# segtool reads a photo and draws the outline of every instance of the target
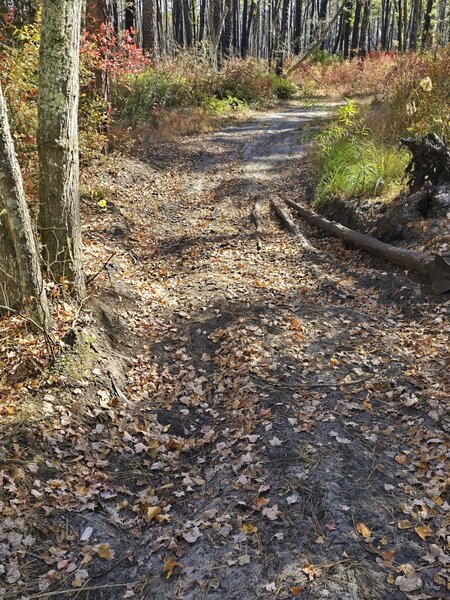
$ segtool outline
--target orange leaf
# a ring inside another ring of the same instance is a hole
[[[356,529],[360,535],[367,539],[371,537],[371,532],[365,524],[361,522],[360,522],[356,524]]]
[[[169,558],[165,563],[163,567],[163,571],[166,575],[166,579],[170,578],[172,576],[174,568],[177,566],[183,567],[183,564],[177,561],[172,558]]]
[[[397,463],[402,464],[402,465],[406,463],[407,459],[408,458],[404,455],[399,454],[397,455],[396,455],[394,459]]]

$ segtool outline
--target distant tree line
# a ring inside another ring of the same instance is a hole
[[[348,0],[342,4],[337,0],[84,0],[83,20],[87,28],[98,28],[103,25],[113,28],[117,34],[126,29],[135,35],[136,43],[153,56],[173,55],[181,49],[209,44],[216,49],[222,59],[231,56],[245,57],[249,56],[273,60],[281,53],[285,56],[298,55],[304,52],[313,44],[320,40],[320,50],[346,58],[364,55],[375,50],[390,51],[420,50],[449,43],[449,13],[448,0]],[[3,0],[4,10],[14,9],[20,20],[32,19],[37,7],[36,0]],[[330,20],[339,13],[331,28],[327,28]]]

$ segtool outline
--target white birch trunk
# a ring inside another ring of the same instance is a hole
[[[40,267],[40,258],[25,197],[19,165],[14,150],[13,140],[10,132],[6,102],[0,85],[0,305],[5,309],[18,310],[45,330],[50,328],[50,315]]]
[[[46,266],[56,281],[68,280],[74,297],[80,298],[85,290],[82,266],[82,252],[79,195],[78,117],[79,83],[78,79],[80,34],[81,0],[42,0],[42,26],[40,52],[40,67],[38,109],[38,146],[40,166],[39,196],[40,202],[39,227],[43,245],[43,255]]]

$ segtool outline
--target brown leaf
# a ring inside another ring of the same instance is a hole
[[[145,520],[149,523],[155,519],[161,512],[161,508],[158,506],[152,506],[154,507],[149,507],[147,508],[147,512],[145,516]]]
[[[244,534],[252,534],[257,533],[258,529],[257,527],[250,523],[244,523],[241,529]]]
[[[420,538],[424,540],[428,537],[432,535],[432,532],[430,528],[426,525],[422,524],[423,525],[417,526],[414,529],[417,534]]]
[[[110,547],[108,543],[103,543],[93,546],[92,550],[101,558],[106,559],[112,559],[114,556],[114,552]]]

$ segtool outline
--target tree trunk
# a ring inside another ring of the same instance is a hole
[[[361,24],[361,29],[359,43],[359,56],[363,58],[367,55],[367,42],[369,23],[370,14],[371,6],[371,0],[364,0],[364,7],[363,16]]]
[[[187,47],[192,47],[193,41],[192,25],[191,18],[191,14],[190,9],[189,0],[183,0],[183,18],[184,22],[185,40]]]
[[[40,204],[39,227],[42,239],[45,265],[56,281],[68,281],[73,295],[77,298],[83,297],[84,288],[79,201],[78,117],[79,83],[78,79],[81,1],[77,0],[43,0],[40,54],[38,110],[38,149],[40,166],[39,195]]]
[[[126,0],[125,9],[125,29],[131,32],[135,30],[135,4],[134,0]]]
[[[142,13],[142,43],[143,49],[153,56],[158,55],[158,32],[157,9],[157,5],[156,0],[143,0]]]
[[[416,50],[418,45],[418,35],[420,23],[421,4],[421,0],[414,0],[412,11],[412,20],[411,29],[410,44],[410,48]]]
[[[22,310],[28,318],[47,331],[50,326],[51,320],[40,267],[39,253],[33,231],[23,188],[20,170],[14,151],[13,141],[9,127],[6,103],[0,85],[0,304],[4,307]]]
[[[344,23],[343,46],[343,54],[344,58],[348,58],[350,54],[350,46],[351,26],[352,8],[353,8],[352,4],[352,0],[349,0],[346,5],[344,12]]]
[[[302,4],[302,0],[295,0],[295,13],[294,17],[293,38],[293,51],[295,55],[300,55],[301,45],[302,20],[302,11],[303,9]]]
[[[283,71],[283,63],[285,51],[285,47],[287,35],[288,20],[289,8],[289,0],[283,0],[282,4],[281,25],[279,34],[277,42],[277,52],[275,72],[277,75],[281,75]]]
[[[232,43],[232,36],[233,14],[233,0],[225,0],[225,8],[226,12],[224,26],[222,34],[222,53],[225,57],[229,56]]]
[[[422,48],[431,48],[432,44],[432,39],[433,37],[431,31],[431,17],[433,9],[433,0],[427,0],[426,10],[424,19],[424,23],[422,35]]]
[[[248,34],[247,29],[248,7],[248,0],[243,0],[242,19],[241,43],[241,57],[244,58],[246,57],[248,48]]]
[[[354,18],[351,45],[351,57],[353,57],[357,54],[358,50],[359,37],[360,33],[360,25],[362,5],[362,0],[356,0],[355,14]]]

